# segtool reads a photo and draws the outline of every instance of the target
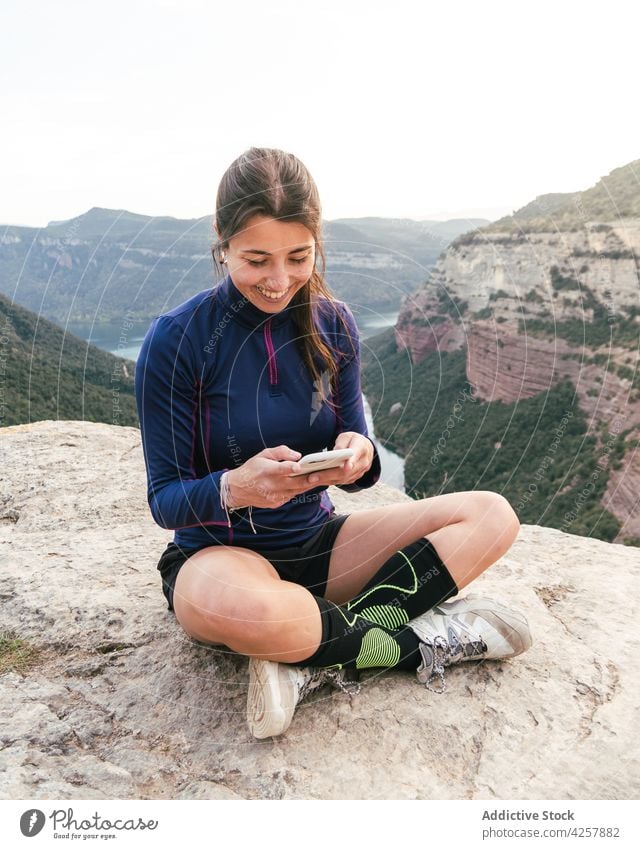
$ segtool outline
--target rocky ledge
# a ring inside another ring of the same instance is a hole
[[[448,669],[446,694],[429,693],[408,672],[372,671],[363,676],[361,694],[352,699],[323,689],[301,704],[285,737],[259,742],[250,737],[245,722],[247,658],[190,641],[167,610],[156,570],[157,559],[172,534],[153,525],[146,503],[143,459],[137,430],[84,422],[48,421],[2,429],[0,449],[4,478],[0,487],[0,673],[0,797],[7,799],[160,798],[451,799],[638,798],[640,765],[634,740],[638,721],[638,631],[634,611],[640,588],[640,551],[527,525],[508,554],[473,584],[473,591],[497,596],[527,612],[535,642],[529,653],[507,662],[472,663]],[[380,485],[356,495],[331,491],[339,511],[353,511],[404,499],[399,492]]]

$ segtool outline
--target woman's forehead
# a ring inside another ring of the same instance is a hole
[[[246,222],[244,228],[237,233],[232,239],[239,250],[248,250],[254,248],[261,251],[270,252],[281,250],[292,251],[296,249],[307,248],[315,244],[313,233],[302,223],[276,219],[272,217],[254,215]]]

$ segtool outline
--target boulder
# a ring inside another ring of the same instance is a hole
[[[372,669],[361,676],[361,693],[351,699],[327,688],[313,694],[300,705],[286,736],[256,741],[246,727],[247,658],[221,647],[206,646],[188,638],[167,609],[155,564],[173,533],[154,525],[146,503],[146,482],[139,433],[137,429],[76,421],[44,421],[1,430],[0,539],[0,749],[0,797],[7,799],[556,799],[637,799],[640,777],[635,730],[638,724],[638,639],[634,605],[640,594],[640,550],[525,525],[510,552],[473,583],[473,589],[505,600],[527,613],[535,640],[530,652],[508,662],[469,663],[448,668],[445,694],[428,692],[411,673]],[[340,513],[408,499],[397,491],[381,484],[353,495],[333,488],[330,493]],[[11,650],[10,638],[22,640],[20,653]]]

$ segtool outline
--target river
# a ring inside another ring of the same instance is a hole
[[[76,323],[67,325],[67,330],[77,336],[115,355],[136,361],[137,357],[148,326],[150,322],[138,322],[129,327],[129,322],[121,324],[95,325],[88,323]],[[376,446],[381,460],[381,481],[404,492],[404,459],[383,446],[375,435],[370,406],[363,394],[363,403],[368,431]],[[365,318],[355,316],[362,341],[386,328],[394,325],[398,315],[396,311]]]
[[[381,444],[375,435],[371,409],[366,397],[363,393],[363,403],[368,431],[376,446],[381,462],[381,481],[404,492],[404,459],[399,455],[391,451]],[[378,333],[382,330],[395,324],[398,315],[398,311],[367,318],[361,318],[355,316],[362,341]]]

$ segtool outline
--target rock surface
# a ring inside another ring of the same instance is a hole
[[[410,673],[374,670],[363,676],[361,693],[352,700],[324,689],[301,704],[285,737],[254,741],[245,724],[247,658],[189,640],[166,607],[155,565],[171,533],[154,525],[147,507],[144,469],[138,430],[91,423],[49,421],[2,429],[0,447],[4,475],[0,490],[0,631],[14,634],[40,650],[34,665],[4,673],[0,693],[0,798],[355,799],[519,799],[636,798],[640,789],[640,762],[635,734],[639,717],[637,599],[640,595],[640,551],[526,525],[509,553],[475,582],[472,591],[501,597],[526,612],[535,638],[531,651],[515,660],[450,667],[444,696],[426,691]],[[332,489],[337,510],[350,512],[406,498],[381,484],[353,496]]]

